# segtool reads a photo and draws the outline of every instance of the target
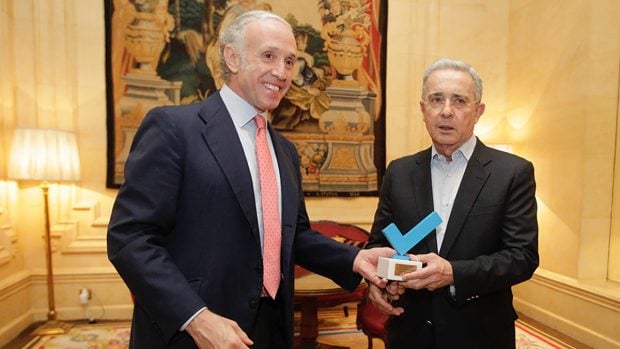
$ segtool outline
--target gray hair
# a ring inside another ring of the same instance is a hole
[[[423,77],[422,96],[424,98],[427,92],[427,80],[432,73],[439,70],[452,70],[466,72],[471,76],[474,84],[474,97],[476,102],[480,102],[482,96],[483,84],[482,80],[474,68],[470,65],[462,61],[445,58],[441,58],[430,65],[425,72]]]
[[[271,12],[254,10],[245,12],[231,22],[230,25],[222,30],[219,35],[220,47],[220,64],[222,76],[226,82],[228,81],[231,72],[226,64],[224,57],[224,49],[227,45],[231,45],[236,52],[240,55],[243,61],[244,30],[247,25],[255,21],[267,19],[273,19],[281,22],[285,24],[291,29],[291,33],[293,32],[292,28],[288,22],[281,17]]]

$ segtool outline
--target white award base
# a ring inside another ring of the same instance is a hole
[[[402,276],[403,274],[415,271],[423,267],[421,262],[402,259],[379,257],[377,271],[378,276],[394,281],[402,281]]]

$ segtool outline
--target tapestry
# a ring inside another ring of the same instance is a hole
[[[325,196],[345,196],[376,195],[385,166],[385,108],[384,103],[385,37],[387,0],[323,0],[301,1],[279,0],[105,0],[108,157],[107,187],[119,187],[124,181],[124,167],[134,135],[146,113],[155,106],[198,103],[224,85],[220,64],[219,33],[241,14],[249,10],[269,10],[286,19],[292,26],[298,49],[291,87],[277,109],[271,112],[271,125],[296,145],[299,157],[303,191],[308,195]]]

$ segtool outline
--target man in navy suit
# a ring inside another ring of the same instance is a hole
[[[444,220],[436,229],[410,251],[410,259],[422,262],[426,267],[403,275],[403,282],[391,283],[385,291],[371,285],[369,295],[374,304],[391,316],[387,326],[388,347],[392,349],[403,348],[477,348],[502,349],[515,347],[514,322],[517,316],[512,304],[511,286],[529,279],[539,264],[534,169],[532,163],[520,157],[487,147],[473,135],[474,127],[486,108],[481,101],[482,81],[474,69],[461,61],[442,59],[430,65],[424,76],[420,106],[427,130],[432,140],[432,147],[417,153],[391,162],[385,174],[368,247],[388,246],[381,229],[394,222],[401,232],[407,232],[431,212],[436,211]]]
[[[353,290],[363,277],[383,288],[386,282],[375,275],[378,256],[390,256],[395,252],[388,248],[364,250],[341,244],[311,229],[304,202],[297,151],[292,143],[268,126],[267,139],[277,180],[278,224],[281,228],[279,285],[276,292],[268,291],[263,283],[263,261],[264,213],[256,154],[257,114],[265,116],[276,107],[290,86],[296,51],[296,44],[290,24],[270,12],[253,11],[242,15],[220,34],[221,48],[226,85],[201,103],[184,106],[158,107],[148,113],[136,134],[125,168],[125,181],[114,204],[108,231],[108,256],[135,297],[130,348],[291,348],[293,340],[293,320],[294,264],[299,265],[332,279],[345,289]]]

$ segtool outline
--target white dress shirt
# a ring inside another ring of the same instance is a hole
[[[432,147],[431,172],[434,210],[442,217],[442,223],[436,228],[437,250],[440,251],[453,206],[455,198],[464,174],[468,161],[473,153],[476,143],[476,137],[472,135],[472,137],[458,148],[452,155],[451,162],[445,156],[438,153],[434,145]]]

